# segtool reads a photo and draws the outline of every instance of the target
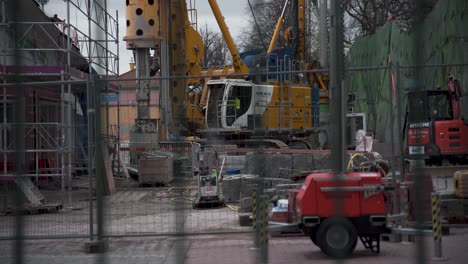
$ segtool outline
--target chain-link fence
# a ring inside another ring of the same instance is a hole
[[[151,78],[133,70],[121,76],[115,71],[116,55],[107,45],[117,41],[118,20],[107,12],[107,1],[65,1],[67,19],[45,18],[35,3],[0,0],[2,48],[0,110],[0,240],[17,242],[10,253],[1,247],[7,261],[13,259],[17,262],[48,262],[47,253],[57,261],[90,260],[82,256],[63,259],[51,249],[53,245],[75,257],[77,244],[57,245],[59,238],[85,245],[86,251],[100,253],[94,262],[131,262],[134,256],[143,262],[172,263],[280,263],[349,258],[351,262],[426,262],[429,257],[443,259],[446,249],[456,261],[467,258],[459,247],[467,241],[465,231],[447,240],[453,248],[442,244],[443,227],[465,227],[467,213],[466,186],[467,126],[465,81],[468,77],[466,63],[424,65],[425,61],[402,59],[406,55],[389,44],[387,51],[398,53],[394,58],[386,53],[384,62],[369,60],[365,49],[350,51],[349,58],[364,61],[368,64],[351,63],[347,69],[336,50],[332,50],[334,61],[329,70],[313,70],[314,66],[295,59],[284,49],[266,56],[266,63],[256,65],[248,81],[243,74],[220,75],[205,71],[203,76],[169,76],[166,68]],[[87,35],[71,25],[70,8],[85,16],[89,27]],[[336,36],[340,16],[333,13],[332,33]],[[52,47],[34,47],[35,38],[43,44],[59,39]],[[51,66],[29,65],[45,59],[58,62]],[[20,16],[20,20],[6,19],[7,9]],[[34,26],[26,19],[28,12],[41,23]],[[400,252],[417,255],[414,259],[401,259]],[[36,239],[50,244],[37,248]],[[416,242],[410,246],[389,242]],[[253,83],[250,79],[263,80],[266,84]],[[382,254],[369,257],[367,250]],[[190,82],[182,92],[176,88]],[[42,39],[38,32],[48,32]],[[34,249],[23,255],[27,247]],[[383,29],[390,32],[393,25]]]

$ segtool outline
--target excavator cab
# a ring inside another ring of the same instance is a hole
[[[449,95],[448,91],[433,90],[433,91],[410,92],[408,96],[409,116],[408,116],[410,124],[414,123],[447,120],[452,120],[453,118]]]
[[[406,153],[410,159],[419,157],[425,159],[428,164],[441,164],[445,159],[452,163],[467,163],[466,155],[468,154],[468,127],[463,120],[459,111],[462,109],[460,100],[447,90],[428,90],[426,91],[409,92],[408,96],[407,135],[407,146]],[[454,112],[454,105],[457,109]]]
[[[465,107],[462,108],[462,109],[464,124],[468,126],[468,93],[464,95],[462,99],[462,103]]]

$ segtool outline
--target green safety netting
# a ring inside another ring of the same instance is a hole
[[[440,0],[429,15],[411,32],[402,31],[393,22],[388,22],[374,35],[356,40],[347,55],[346,62],[348,68],[382,66],[388,66],[388,54],[390,54],[393,65],[393,72],[396,79],[397,73],[396,64],[403,66],[414,65],[418,62],[427,65],[452,64],[468,64],[468,0]],[[390,139],[391,124],[389,106],[390,72],[388,68],[380,70],[347,71],[346,80],[348,91],[356,96],[354,112],[365,112],[367,116],[367,129],[375,131],[378,139],[383,141]],[[417,81],[413,69],[401,67],[399,71],[400,81],[396,86],[396,91],[402,96],[402,110],[404,115],[406,109],[405,90],[411,89],[417,86],[431,89],[440,84],[446,90],[445,82],[447,74],[451,73],[461,80],[465,94],[468,90],[468,67],[455,66],[445,67],[438,67],[422,68],[422,78]],[[395,138],[399,137],[401,132],[397,131],[396,106],[395,99],[392,103],[393,114],[395,113],[394,126]],[[416,54],[420,54],[421,58],[416,59]]]

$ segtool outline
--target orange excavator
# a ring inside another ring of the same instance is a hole
[[[467,98],[463,96],[460,81],[450,74],[447,80],[447,90],[436,89],[434,90],[416,91],[408,93],[407,128],[407,147],[405,150],[408,159],[423,158],[428,165],[441,165],[447,161],[452,164],[468,164],[468,105],[466,104]]]

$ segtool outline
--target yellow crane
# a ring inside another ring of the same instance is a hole
[[[212,11],[217,21],[232,57],[233,62],[233,66],[225,66],[221,69],[210,68],[203,70],[201,67],[202,59],[205,52],[202,39],[200,35],[192,25],[196,25],[197,21],[189,21],[186,0],[171,0],[169,1],[161,1],[161,3],[170,2],[170,16],[171,26],[164,24],[169,19],[161,19],[161,36],[169,42],[168,46],[171,47],[172,57],[168,62],[172,70],[170,76],[198,76],[197,78],[180,79],[170,84],[170,89],[171,93],[169,97],[172,102],[172,113],[175,126],[170,133],[185,130],[185,135],[192,135],[199,129],[204,127],[205,111],[207,93],[206,84],[210,77],[199,77],[199,76],[220,75],[232,73],[244,73],[247,78],[249,70],[242,60],[227,27],[216,0],[209,0]],[[160,8],[160,13],[163,14],[165,9]],[[169,35],[167,31],[172,32]]]
[[[311,86],[318,83],[320,88],[326,88],[326,83],[317,75],[309,76],[309,85],[295,83],[296,76],[291,75],[289,79],[271,80],[265,84],[253,83],[247,80],[249,76],[249,69],[242,59],[228,29],[216,0],[208,0],[228,48],[232,56],[233,66],[225,66],[221,69],[202,69],[201,64],[204,53],[203,42],[200,35],[193,26],[197,22],[189,20],[186,0],[147,1],[137,0],[128,0],[127,5],[127,47],[136,49],[138,53],[148,54],[148,49],[155,49],[161,63],[161,75],[165,77],[161,91],[162,100],[161,108],[165,122],[160,130],[163,139],[168,139],[172,136],[181,137],[192,135],[197,132],[223,134],[242,133],[246,131],[250,133],[259,129],[266,135],[288,135],[293,134],[305,136],[314,130],[314,125],[318,122],[313,118],[318,115],[312,100],[313,95]],[[299,38],[294,61],[303,62],[305,55],[305,15],[304,0],[297,0],[298,9],[298,30],[296,38]],[[149,66],[140,59],[136,61],[137,72],[145,72],[140,77],[147,76],[146,70]],[[208,75],[238,73],[242,77],[232,78],[220,77],[213,81]],[[275,36],[270,44],[270,49],[274,47],[283,18],[279,18]],[[137,93],[145,97],[141,102],[149,102],[147,89],[137,88]],[[157,21],[147,31],[149,20]],[[137,87],[145,86],[145,82],[137,81]],[[168,80],[173,76],[184,77]],[[282,16],[287,8],[285,3]],[[142,9],[139,16],[137,10]]]

